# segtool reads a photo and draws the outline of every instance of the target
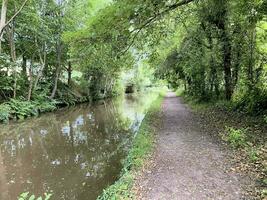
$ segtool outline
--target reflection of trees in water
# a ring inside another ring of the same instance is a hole
[[[88,194],[94,198],[107,183],[107,179],[112,182],[120,170],[121,165],[120,161],[125,155],[128,145],[129,138],[132,136],[132,132],[128,130],[132,123],[123,113],[123,105],[111,101],[107,103],[93,107],[89,107],[84,105],[69,110],[47,115],[21,123],[8,126],[3,126],[0,137],[2,161],[5,168],[6,180],[10,198],[15,199],[17,194],[23,191],[30,191],[38,195],[46,191],[53,189],[57,198],[79,199],[88,198]]]

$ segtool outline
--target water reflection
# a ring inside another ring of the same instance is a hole
[[[125,158],[135,132],[136,132],[144,116],[145,110],[157,95],[154,93],[144,95],[139,95],[135,97],[129,96],[115,100],[106,101],[95,105],[82,105],[67,109],[62,110],[55,113],[46,114],[38,118],[26,120],[20,123],[13,123],[9,125],[0,125],[0,199],[11,200],[17,199],[18,194],[24,191],[29,191],[37,195],[42,195],[44,192],[53,191],[53,198],[58,199],[86,200],[95,199],[99,195],[104,188],[115,181],[119,174],[122,166],[121,161]]]

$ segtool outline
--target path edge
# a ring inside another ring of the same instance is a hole
[[[104,189],[103,193],[96,200],[124,200],[135,199],[136,193],[133,188],[135,181],[138,176],[142,171],[145,166],[147,161],[151,158],[153,151],[155,147],[156,135],[158,129],[161,122],[160,114],[161,110],[161,106],[166,94],[166,91],[161,91],[157,99],[153,102],[148,110],[146,115],[141,125],[136,137],[134,139],[132,148],[131,148],[127,157],[124,162],[123,168],[121,172],[120,178],[113,184],[108,187],[109,188]]]

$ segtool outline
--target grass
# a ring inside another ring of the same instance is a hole
[[[146,160],[152,152],[154,145],[155,137],[155,133],[156,129],[154,125],[159,119],[158,115],[160,111],[160,108],[164,95],[162,91],[159,96],[155,102],[153,102],[147,113],[145,118],[141,125],[137,135],[133,141],[133,145],[124,163],[124,166],[119,180],[109,187],[105,189],[101,196],[98,197],[98,200],[121,200],[134,199],[134,194],[132,190],[134,184],[134,180],[136,176],[144,165]]]

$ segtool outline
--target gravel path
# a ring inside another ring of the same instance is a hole
[[[167,95],[163,103],[162,108],[163,126],[160,128],[158,138],[156,150],[152,164],[143,174],[137,182],[139,199],[156,200],[210,200],[227,200],[250,199],[242,197],[242,186],[246,184],[245,180],[232,172],[228,172],[230,168],[230,163],[227,159],[227,153],[204,130],[200,130],[200,126],[198,121],[187,106],[182,103],[179,97],[176,97],[175,94],[170,92]]]

